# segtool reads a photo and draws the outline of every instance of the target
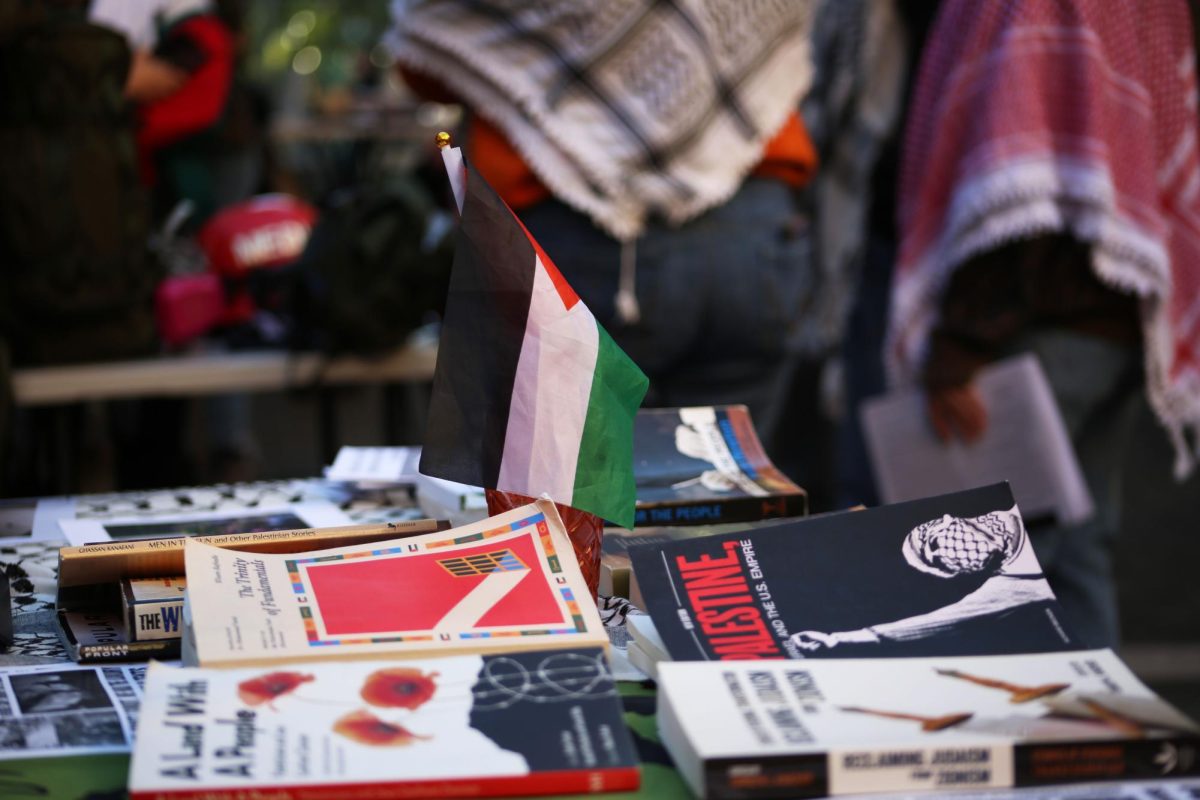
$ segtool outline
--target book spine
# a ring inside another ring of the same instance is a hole
[[[62,548],[59,552],[59,586],[112,582],[124,577],[151,577],[184,573],[184,549],[187,536],[143,540],[100,543]],[[401,538],[448,529],[449,523],[443,520],[413,520],[388,523],[191,537],[196,541],[228,549],[243,549],[266,553],[295,552],[336,547],[367,542]]]
[[[787,756],[766,756],[755,758],[733,758],[711,759],[704,763],[704,797],[708,800],[744,800],[748,798],[812,798],[825,797],[831,794],[827,758],[824,753]]]
[[[425,800],[432,797],[438,798],[601,793],[638,789],[641,773],[636,766],[607,769],[592,769],[534,772],[527,775],[416,781],[400,783],[386,781],[295,786],[251,786],[205,789],[201,788],[161,791],[129,788],[129,800],[215,800],[220,797],[235,800],[269,797],[273,800],[288,798],[307,800]]]
[[[76,645],[72,648],[74,660],[81,664],[89,664],[136,661],[147,661],[153,659],[169,660],[179,658],[181,641],[179,638],[137,642],[119,642],[99,644],[88,644]]]
[[[806,499],[803,494],[757,497],[741,497],[718,501],[699,503],[684,503],[649,507],[636,510],[635,525],[705,525],[804,515],[806,508]]]
[[[183,603],[182,598],[165,600],[129,604],[126,609],[126,624],[130,641],[138,641],[176,639],[180,637],[180,627]]]
[[[1184,734],[1174,736],[1117,740],[1020,744],[1015,746],[1015,786],[1027,786],[1089,781],[1132,780],[1154,778],[1176,778],[1200,775],[1200,734]]]

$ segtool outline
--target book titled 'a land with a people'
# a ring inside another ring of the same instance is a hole
[[[771,462],[759,439],[747,407],[741,405],[640,409],[634,420],[634,477],[636,488],[635,526],[713,524],[805,515],[807,511],[807,494]]]
[[[824,515],[758,529],[629,548],[636,591],[674,660],[702,660],[959,655],[1057,651],[1079,648],[1038,563],[1007,483],[861,511]]]
[[[658,719],[662,740],[688,784],[701,798],[802,798],[873,792],[924,792],[1154,778],[1179,778],[1200,773],[1200,728],[1142,684],[1110,650],[999,656],[796,661],[668,662],[658,664]],[[1119,796],[1099,789],[1091,797]]]
[[[152,666],[149,671],[130,773],[129,794],[134,798],[415,798],[595,792],[637,788],[639,781],[637,759],[603,650],[590,648],[391,661],[370,660],[229,670]]]
[[[594,601],[582,577],[574,549],[552,501],[540,500],[471,525],[402,539],[296,554],[261,554],[232,551],[189,541],[185,553],[188,593],[184,619],[184,660],[197,666],[233,666],[320,659],[398,657],[607,645],[607,638]]]

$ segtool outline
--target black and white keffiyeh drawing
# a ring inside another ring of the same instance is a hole
[[[968,518],[945,515],[914,527],[903,540],[901,551],[907,564],[918,571],[947,580],[965,576],[984,577],[983,583],[957,601],[923,614],[871,625],[855,630],[832,632],[808,630],[792,634],[791,641],[800,655],[845,644],[870,644],[911,641],[950,633],[981,618],[1000,615],[1026,605],[1054,600],[1054,595],[1038,564],[1018,510],[1014,507]]]
[[[926,522],[913,529],[904,540],[902,552],[907,563],[918,570],[940,577],[949,578],[962,574],[992,573],[1016,559],[1026,542],[1022,520],[1015,508],[1006,512],[992,512],[975,518],[962,518],[945,515],[939,519]]]

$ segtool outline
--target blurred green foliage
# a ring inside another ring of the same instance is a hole
[[[254,0],[243,5],[244,67],[248,75],[264,85],[278,84],[288,78],[288,72],[313,78],[323,87],[341,87],[354,85],[372,72],[387,66],[389,59],[379,41],[390,21],[389,3],[378,0]]]

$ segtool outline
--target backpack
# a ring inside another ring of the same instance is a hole
[[[294,349],[318,350],[330,355],[381,355],[401,345],[408,335],[442,310],[448,286],[452,254],[450,236],[438,235],[450,229],[449,218],[437,212],[431,198],[414,179],[385,186],[372,185],[336,191],[323,206],[301,257],[289,268],[291,293],[286,303]]]
[[[139,181],[131,112],[122,93],[131,55],[121,34],[87,23],[82,17],[43,3],[44,12],[0,42],[0,268],[0,337],[9,340],[14,365],[61,363],[130,357],[152,352],[156,345],[152,300],[161,270],[148,253],[149,211],[146,193]]]

